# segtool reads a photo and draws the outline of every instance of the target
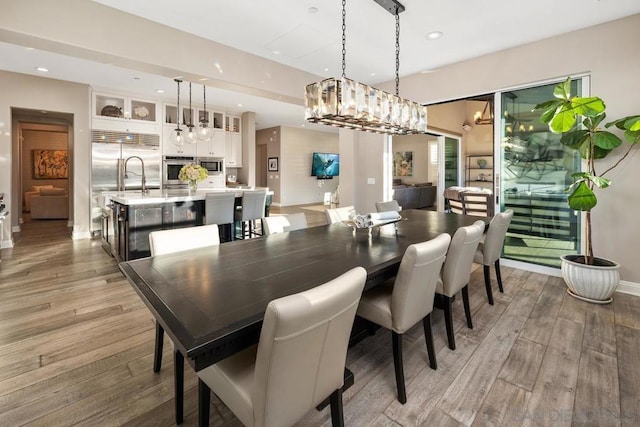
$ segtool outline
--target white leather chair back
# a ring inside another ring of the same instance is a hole
[[[450,297],[459,292],[462,288],[468,284],[474,257],[479,242],[484,232],[485,227],[485,223],[480,220],[469,226],[459,228],[454,235],[451,241],[442,270],[441,278],[443,290],[443,294]]]
[[[242,201],[242,208],[241,221],[249,221],[255,219],[260,219],[265,216],[266,194],[266,190],[248,190],[243,192]]]
[[[513,217],[513,210],[508,210],[504,212],[496,214],[491,220],[484,242],[479,244],[478,250],[480,257],[476,256],[474,261],[484,265],[490,265],[500,258],[506,233]]]
[[[230,224],[234,222],[235,202],[235,192],[218,192],[216,193],[207,193],[205,196],[205,220],[206,224]]]
[[[255,371],[253,404],[255,425],[278,426],[292,425],[342,385],[348,342],[356,311],[366,278],[366,271],[361,267],[356,267],[337,278],[315,288],[270,302],[266,310],[257,351]]]
[[[451,239],[449,235],[445,233],[435,238],[425,242],[409,245],[403,257],[394,283],[391,304],[392,327],[395,332],[402,334],[421,320],[432,311],[433,307],[436,285]]]
[[[267,235],[279,233],[284,233],[284,227],[289,225],[289,222],[286,216],[270,216],[262,219],[263,234]]]
[[[348,220],[351,213],[356,211],[353,206],[349,206],[345,207],[328,209],[325,212],[326,218],[328,223],[331,224],[340,222]]]
[[[150,232],[149,239],[151,254],[153,256],[173,253],[191,249],[220,245],[219,233],[217,224],[157,231]]]
[[[296,213],[294,214],[264,217],[262,220],[263,234],[266,235],[291,231],[307,228],[307,223],[305,213]]]
[[[394,211],[398,212],[401,211],[401,208],[396,200],[390,200],[392,201],[378,202],[375,203],[377,213],[378,212],[385,212]]]

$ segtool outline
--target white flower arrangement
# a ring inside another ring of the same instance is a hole
[[[187,164],[182,167],[179,173],[178,177],[182,182],[189,183],[191,188],[193,189],[197,188],[197,183],[206,179],[208,175],[208,171],[204,168],[198,165],[194,164]]]

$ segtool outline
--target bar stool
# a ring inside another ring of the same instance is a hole
[[[243,191],[242,202],[242,207],[240,211],[235,211],[235,221],[241,222],[240,227],[241,234],[240,239],[250,238],[254,235],[258,235],[255,230],[253,225],[255,220],[261,219],[265,216],[266,194],[266,190],[255,190],[251,191]],[[245,223],[248,224],[248,232],[245,238]]]
[[[206,193],[205,198],[205,218],[206,224],[218,224],[220,235],[224,237],[224,242],[230,241],[234,241],[235,201],[235,192],[218,192],[216,193]]]

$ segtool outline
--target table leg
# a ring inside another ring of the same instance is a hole
[[[174,352],[174,383],[175,405],[175,410],[176,424],[182,424],[183,420],[183,411],[184,389],[184,359],[181,353],[177,349]]]
[[[208,427],[209,423],[210,396],[210,390],[206,383],[199,379],[198,386],[198,398],[199,416],[198,423],[199,427]]]

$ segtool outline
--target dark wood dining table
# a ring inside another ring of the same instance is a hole
[[[217,246],[146,258],[120,263],[120,268],[136,291],[175,344],[176,350],[182,354],[197,372],[257,342],[266,306],[271,300],[306,290],[326,282],[356,266],[363,266],[367,271],[366,290],[395,275],[407,247],[412,244],[429,240],[444,232],[453,235],[458,228],[482,219],[488,224],[490,219],[422,210],[401,211],[402,220],[370,233],[354,231],[342,223],[313,227],[295,231],[222,244]]]

